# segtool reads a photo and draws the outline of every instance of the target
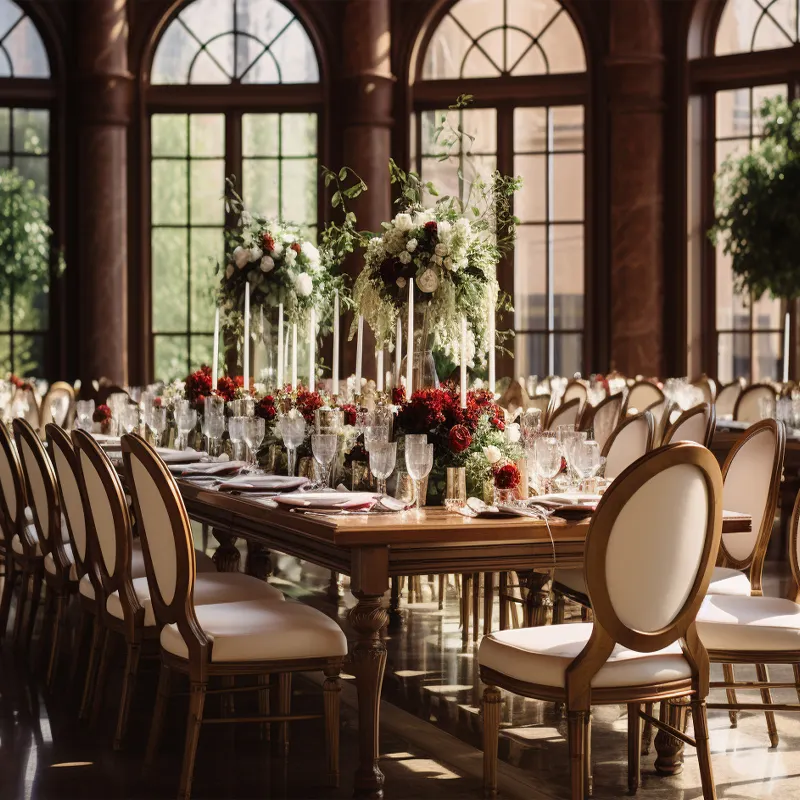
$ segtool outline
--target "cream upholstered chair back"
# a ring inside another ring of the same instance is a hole
[[[79,468],[76,454],[71,439],[62,428],[53,423],[46,425],[47,442],[57,477],[61,495],[61,504],[76,560],[79,575],[83,575],[87,570],[87,531],[78,473]]]
[[[577,398],[580,402],[581,409],[586,404],[588,397],[588,393],[587,386],[578,379],[573,379],[568,382],[562,397],[562,402],[566,403],[568,401]]]
[[[651,413],[646,411],[627,419],[622,422],[607,441],[602,451],[606,459],[605,470],[605,476],[612,479],[616,478],[631,464],[652,449],[654,433],[654,422]]]
[[[746,513],[752,518],[750,533],[723,534],[721,549],[726,565],[739,569],[750,567],[751,586],[755,592],[760,592],[762,569],[767,547],[772,530],[778,499],[785,447],[785,432],[783,424],[772,419],[767,419],[756,423],[748,428],[730,451],[723,467],[724,485],[724,506],[726,510]]]
[[[26,384],[17,388],[12,401],[12,405],[16,402],[24,402],[27,406],[24,414],[24,418],[35,430],[39,430],[40,424],[40,414],[39,397],[31,385]]]
[[[72,436],[79,465],[79,480],[87,529],[88,552],[95,551],[93,562],[105,593],[119,592],[123,609],[135,606],[134,594],[131,586],[132,538],[130,518],[123,488],[117,472],[104,451],[90,435],[81,430],[74,430]]]
[[[42,402],[41,413],[41,429],[43,433],[49,423],[54,423],[62,428],[67,428],[71,426],[74,416],[75,400],[73,388],[68,383],[61,381],[51,385]]]
[[[742,391],[736,400],[733,410],[733,419],[750,423],[756,422],[762,419],[762,400],[770,401],[774,411],[776,397],[775,390],[771,386],[764,384],[753,384]]]
[[[624,397],[622,392],[605,398],[595,407],[591,424],[593,431],[594,438],[599,444],[602,449],[618,425],[621,416]]]
[[[19,457],[15,444],[5,425],[0,424],[0,510],[2,514],[3,534],[5,539],[10,542],[11,538],[19,532],[21,522],[27,502]]]
[[[154,449],[140,437],[126,434],[122,439],[123,460],[130,485],[135,511],[139,525],[151,599],[156,619],[162,625],[175,623],[188,647],[190,659],[195,657],[209,644],[197,622],[192,597],[196,571],[195,554],[189,518],[175,480]]]
[[[560,426],[568,425],[576,427],[580,415],[581,407],[581,401],[577,398],[561,403],[550,415],[545,427],[548,430],[554,431]]]
[[[717,386],[715,381],[704,374],[699,377],[692,380],[691,385],[699,389],[703,396],[703,401],[712,405],[715,403],[717,392]]]
[[[659,387],[649,381],[643,380],[635,383],[630,388],[627,395],[625,406],[625,413],[639,413],[664,400],[665,396]]]
[[[664,437],[663,444],[667,444],[676,441],[692,441],[710,448],[715,428],[715,413],[713,405],[706,402],[685,411],[678,418],[668,429]]]
[[[29,499],[35,527],[44,554],[61,545],[60,510],[56,477],[50,460],[37,433],[25,419],[19,418],[13,421],[13,428],[18,451],[20,455],[26,488],[26,494]]]
[[[542,419],[546,422],[546,417],[551,401],[551,394],[541,394],[529,397],[527,404],[527,408],[538,408],[542,413]]]
[[[735,405],[738,398],[742,392],[742,385],[739,381],[735,381],[719,388],[715,402],[715,407],[717,419],[732,418]]]
[[[717,461],[707,449],[694,443],[681,442],[655,450],[623,472],[603,497],[593,517],[586,541],[585,576],[596,624],[616,642],[638,652],[653,652],[686,635],[709,585],[722,529],[722,477]]]

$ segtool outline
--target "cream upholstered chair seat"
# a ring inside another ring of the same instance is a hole
[[[347,640],[338,624],[332,619],[313,608],[294,602],[276,603],[272,601],[257,600],[244,602],[196,606],[196,616],[205,636],[213,641],[212,662],[266,661],[344,657],[347,652]],[[188,650],[176,624],[169,624],[162,629],[160,641],[164,651],[182,658],[188,658]]]
[[[583,595],[588,596],[588,592],[583,569],[556,569],[554,577],[554,582],[571,590],[576,593]]]
[[[788,599],[769,597],[708,596],[704,600],[697,618],[697,629],[702,642],[708,650],[735,651],[800,651],[800,605]]]
[[[215,572],[197,575],[194,586],[193,602],[198,605],[221,604],[253,600],[280,602],[284,601],[284,595],[279,590],[256,578],[240,573],[221,573]],[[132,580],[133,591],[145,612],[144,622],[145,626],[152,626],[156,624],[147,578],[142,577]],[[118,619],[125,619],[118,592],[114,592],[107,599],[107,612]]]
[[[68,578],[69,581],[78,581],[77,566],[75,562],[75,558],[71,547],[65,547],[65,554],[70,565],[69,569]],[[55,561],[53,553],[49,553],[45,556],[44,563],[45,570],[52,575],[56,575],[57,573]]]
[[[587,645],[593,629],[593,623],[570,624],[499,631],[483,638],[479,650],[479,659],[481,665],[514,679],[543,686],[564,687],[566,670]],[[608,660],[593,677],[591,685],[596,688],[624,687],[651,684],[655,681],[669,682],[691,677],[691,669],[683,655],[679,644],[675,642],[667,648],[650,653],[639,653],[617,644]]]
[[[745,596],[750,596],[751,592],[751,586],[749,578],[746,574],[736,569],[724,567],[715,567],[713,571],[708,593],[710,595]]]

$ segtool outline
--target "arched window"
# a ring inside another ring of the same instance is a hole
[[[515,213],[521,220],[515,252],[497,267],[501,288],[512,296],[514,304],[514,364],[507,363],[507,374],[570,374],[584,368],[584,278],[586,271],[584,189],[586,169],[584,131],[585,107],[588,97],[585,54],[581,37],[567,9],[555,0],[464,0],[446,5],[419,42],[413,81],[412,161],[416,169],[444,193],[460,195],[475,174],[488,175],[493,169],[523,177],[523,187],[515,200]],[[440,113],[460,94],[474,94],[473,106],[458,113],[465,132],[476,138],[469,154],[460,152],[443,162],[434,140]]]
[[[166,27],[155,49],[147,95],[150,124],[150,203],[152,372],[157,379],[173,379],[211,360],[213,321],[212,295],[217,283],[214,266],[223,254],[223,226],[236,221],[226,218],[223,196],[226,176],[234,175],[247,207],[255,212],[304,225],[312,236],[318,224],[318,149],[322,92],[317,56],[306,29],[295,14],[277,0],[195,0],[182,8]]]
[[[0,169],[12,168],[34,182],[38,192],[49,199],[51,190],[51,113],[56,97],[55,87],[50,80],[51,74],[50,62],[40,34],[30,18],[11,0],[0,0]],[[49,287],[28,288],[24,287],[8,296],[0,297],[0,374],[9,371],[20,375],[45,376],[48,371],[47,335],[50,315],[50,298]]]
[[[764,99],[778,95],[796,97],[800,85],[799,0],[729,0],[711,7],[712,15],[696,24],[706,26],[700,49],[690,63],[693,98],[690,103],[690,131],[696,131],[690,143],[690,164],[698,167],[689,184],[695,187],[696,202],[690,202],[690,269],[702,273],[703,300],[702,367],[724,384],[742,376],[754,382],[783,376],[783,333],[786,304],[767,295],[757,299],[736,293],[730,258],[704,236],[714,220],[715,175],[727,157],[746,153],[761,136],[758,112]]]

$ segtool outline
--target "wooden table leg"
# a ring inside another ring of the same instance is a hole
[[[247,553],[245,565],[245,573],[264,581],[271,575],[273,570],[270,552],[266,545],[248,540],[247,543]]]
[[[220,544],[212,558],[219,572],[238,572],[240,568],[240,554],[236,546],[238,536],[213,528],[211,532]]]
[[[532,571],[527,575],[526,582],[527,594],[526,598],[527,626],[539,626],[548,624],[552,617],[552,601],[550,589],[551,577],[550,572],[542,572]]]
[[[348,612],[348,620],[358,637],[351,651],[350,669],[355,678],[359,709],[359,765],[355,773],[354,796],[378,800],[383,797],[384,776],[378,765],[379,749],[380,699],[387,655],[385,645],[380,636],[380,631],[388,623],[388,615],[383,605],[383,596],[388,588],[388,547],[363,547],[352,551],[352,590],[359,603]]]
[[[683,771],[683,754],[684,744],[679,740],[664,731],[659,730],[655,738],[654,745],[658,755],[655,761],[655,768],[658,773],[665,776],[677,775]],[[679,698],[675,700],[662,701],[661,719],[676,729],[684,731],[688,706],[685,698]]]
[[[400,610],[400,588],[401,578],[395,575],[391,580],[391,588],[389,612],[389,621],[388,626],[390,631],[397,631],[402,629],[402,613]]]

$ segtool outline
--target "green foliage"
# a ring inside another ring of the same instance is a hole
[[[756,300],[766,292],[777,298],[791,299],[800,296],[800,155],[800,101],[787,102],[784,97],[766,99],[759,112],[765,137],[747,154],[738,158],[727,158],[717,177],[717,213],[714,227],[708,232],[713,242],[722,242],[724,252],[732,257],[732,266],[738,292],[751,293]]]

